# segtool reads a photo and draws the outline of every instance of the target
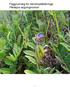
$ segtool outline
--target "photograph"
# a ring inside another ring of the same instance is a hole
[[[34,11],[30,10],[32,11],[15,10],[13,11],[3,10],[1,11],[0,12],[0,74],[70,74],[70,11],[66,10],[58,10],[60,11],[52,10],[41,10],[37,11],[37,10]]]

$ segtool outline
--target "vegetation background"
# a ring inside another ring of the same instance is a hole
[[[70,73],[70,28],[69,30],[70,24],[70,19],[69,15],[70,15],[69,11],[0,11],[0,73],[3,74],[12,74],[16,73],[23,74],[57,74],[66,73]]]

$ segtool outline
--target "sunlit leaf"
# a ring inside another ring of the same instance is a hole
[[[24,70],[25,74],[34,74],[36,73],[30,70],[25,70],[25,72]]]
[[[27,56],[24,57],[28,58],[31,63],[36,64],[36,61],[33,57],[25,55]]]
[[[29,50],[25,50],[24,53],[27,55],[35,57],[35,53],[34,52]]]
[[[16,60],[16,57],[13,56],[15,55],[9,54],[11,56],[7,56],[7,58],[13,62],[17,61]]]

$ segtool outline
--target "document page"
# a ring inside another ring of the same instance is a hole
[[[69,76],[70,72],[70,0],[0,0],[0,86],[5,87],[47,87],[69,87],[70,75]]]

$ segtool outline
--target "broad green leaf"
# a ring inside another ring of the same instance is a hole
[[[31,63],[36,64],[36,61],[33,57],[25,55],[27,56],[24,57],[28,58]]]
[[[11,65],[12,66],[14,64],[11,60],[7,59],[4,60],[4,61],[6,65]]]
[[[0,73],[5,74],[10,74],[11,72],[12,71],[8,68],[0,68]]]
[[[35,57],[35,53],[34,52],[29,50],[25,50],[24,53],[27,55]]]

